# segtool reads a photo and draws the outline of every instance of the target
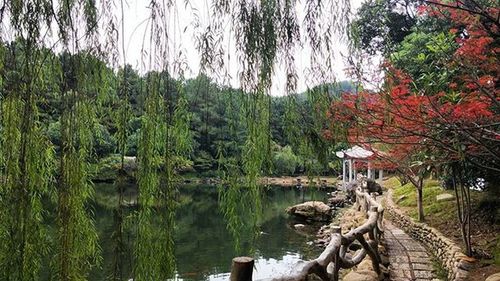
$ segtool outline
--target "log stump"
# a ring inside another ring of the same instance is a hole
[[[250,257],[235,257],[232,261],[232,265],[230,277],[230,281],[250,281],[252,280],[252,276],[254,264],[254,259]]]

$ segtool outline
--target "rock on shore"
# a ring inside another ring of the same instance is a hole
[[[309,201],[304,203],[292,206],[286,209],[286,212],[291,215],[304,219],[307,219],[315,221],[329,221],[332,217],[331,207],[320,201]]]

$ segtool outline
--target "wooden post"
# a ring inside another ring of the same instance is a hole
[[[338,248],[337,251],[334,253],[333,260],[334,265],[333,266],[332,279],[330,280],[337,281],[339,280],[339,278],[340,262],[340,252]],[[341,226],[333,226],[331,229],[332,236],[335,235],[339,235],[341,238],[342,236],[342,230]]]
[[[334,234],[341,234],[342,228],[341,230],[341,226],[339,226],[335,225],[331,227],[331,233]]]
[[[235,257],[232,261],[232,265],[230,277],[230,281],[250,281],[252,280],[252,276],[254,264],[254,259],[250,257]]]
[[[381,262],[379,254],[378,256],[378,251],[375,250],[377,246],[378,245],[370,245],[365,239],[363,235],[356,235],[356,238],[366,251],[367,253],[370,257],[372,261],[372,265],[375,272],[380,276],[381,272],[379,263]]]

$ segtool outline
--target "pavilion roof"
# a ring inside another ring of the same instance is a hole
[[[373,156],[374,152],[363,148],[359,146],[356,145],[346,150],[338,151],[336,153],[337,157],[341,158],[356,159],[367,159]]]

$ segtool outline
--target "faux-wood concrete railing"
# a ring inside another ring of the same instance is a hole
[[[358,211],[364,211],[367,216],[367,220],[360,226],[351,230],[346,234],[342,235],[342,229],[338,226],[333,226],[332,229],[331,239],[328,245],[318,258],[307,262],[302,269],[297,274],[272,279],[279,281],[305,281],[309,275],[314,274],[326,281],[339,281],[339,270],[342,268],[346,269],[351,268],[359,264],[368,255],[371,259],[373,267],[377,274],[381,274],[380,267],[381,260],[378,251],[378,246],[382,232],[383,213],[384,209],[376,200],[375,196],[369,194],[358,190],[356,193],[356,201],[355,206]],[[355,241],[358,241],[362,247],[352,257],[347,253],[350,245]],[[249,278],[248,277],[241,279],[231,278],[231,281],[251,280],[251,273]],[[232,272],[230,277],[237,276],[237,272]],[[233,271],[238,268],[233,266]]]

